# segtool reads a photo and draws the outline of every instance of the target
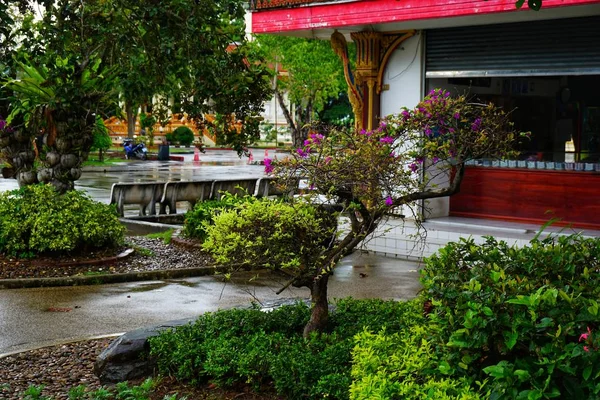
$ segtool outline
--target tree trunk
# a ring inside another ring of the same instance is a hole
[[[134,111],[133,106],[130,102],[127,102],[125,107],[126,109],[127,124],[128,130],[128,136],[129,138],[133,138],[135,131],[135,115]]]
[[[103,149],[100,148],[99,151],[99,162],[104,162],[104,154]]]
[[[303,335],[305,338],[309,336],[311,332],[322,332],[326,327],[328,320],[328,312],[327,287],[329,277],[329,273],[314,280],[310,288],[311,292],[311,305],[312,309],[310,319],[304,329]]]
[[[291,117],[291,114],[286,104],[280,91],[276,89],[274,91],[282,111],[290,129],[293,145],[295,147],[302,147],[304,139],[302,139],[302,134],[301,130]]]

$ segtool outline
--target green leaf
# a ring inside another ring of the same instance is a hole
[[[442,374],[447,375],[451,375],[454,371],[454,369],[450,366],[448,362],[444,360],[444,361],[441,362],[438,368],[438,369]]]
[[[517,342],[518,336],[518,332],[511,332],[505,331],[504,330],[503,335],[505,339],[505,343],[506,347],[510,350],[514,347]]]
[[[591,375],[593,370],[593,366],[589,365],[591,366],[587,366],[583,371],[583,373],[582,375],[584,379],[584,380],[588,381]]]
[[[506,370],[507,369],[502,366],[498,365],[492,365],[494,366],[490,366],[483,369],[485,373],[492,376],[493,377],[498,378],[502,378],[505,376]]]
[[[524,0],[517,0],[515,4],[516,8],[518,9],[522,8],[522,7],[524,4]]]

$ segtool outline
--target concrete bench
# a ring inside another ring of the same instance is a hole
[[[169,214],[173,214],[177,213],[176,204],[177,202],[186,201],[190,203],[192,209],[197,202],[210,199],[214,181],[210,180],[211,181],[183,181],[167,182],[164,186],[164,190],[162,198],[160,201],[160,214],[166,214],[168,209]]]
[[[295,187],[289,190],[286,194],[281,188],[276,185],[276,178],[268,177],[264,177],[259,179],[258,186],[255,196],[261,198],[259,197],[280,196],[291,196],[298,192],[298,188],[299,180],[295,183]]]
[[[221,180],[215,180],[210,197],[212,199],[218,200],[221,196],[221,192],[227,192],[233,194],[237,194],[241,196],[246,195],[244,194],[254,195],[256,190],[257,182],[257,178],[253,178],[249,179],[243,179]]]
[[[156,215],[156,204],[160,202],[163,194],[165,182],[152,182],[150,183],[116,183],[112,185],[111,192],[111,197],[110,204],[115,204],[118,212],[119,216],[124,217],[124,206],[128,204],[135,204],[139,205],[139,216]]]

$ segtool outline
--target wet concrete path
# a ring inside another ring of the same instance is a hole
[[[22,350],[91,336],[118,333],[171,320],[194,317],[206,312],[249,304],[253,301],[264,303],[289,298],[305,299],[310,295],[307,289],[289,288],[279,296],[274,293],[283,286],[284,278],[263,273],[254,281],[248,282],[254,273],[236,274],[234,281],[224,282],[218,277],[201,277],[167,281],[141,282],[96,286],[0,290],[0,354]],[[418,282],[417,263],[358,253],[343,259],[329,283],[329,299],[349,297],[362,298],[405,299],[414,297],[420,288]]]

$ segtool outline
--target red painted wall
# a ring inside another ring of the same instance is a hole
[[[467,167],[459,194],[450,197],[450,215],[464,217],[483,218],[543,224],[554,217],[561,218],[559,225],[571,224],[576,227],[600,229],[600,173],[588,172],[536,170],[498,168]]]
[[[431,19],[471,16],[515,11],[515,0],[373,0],[346,3],[305,6],[272,10],[263,10],[252,13],[252,33],[267,33],[306,30],[321,28],[339,28],[349,26],[412,21]],[[598,4],[599,0],[544,0],[543,5],[544,9],[559,7]]]

